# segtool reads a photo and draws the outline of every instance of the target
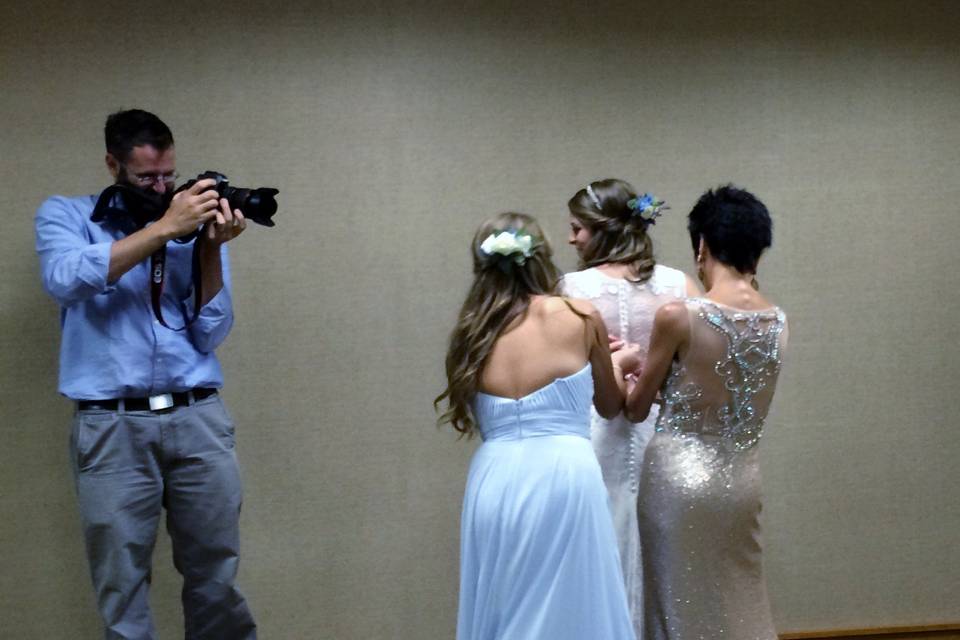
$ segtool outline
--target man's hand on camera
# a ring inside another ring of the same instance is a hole
[[[218,194],[214,188],[216,182],[211,179],[204,179],[196,182],[192,187],[175,195],[168,209],[157,223],[166,236],[171,239],[190,234],[218,215]]]
[[[201,305],[206,305],[223,287],[223,276],[221,258],[221,248],[222,244],[231,240],[240,234],[246,227],[246,220],[239,209],[231,211],[228,200],[222,197],[219,201],[219,209],[215,210],[214,217],[207,223],[197,241],[199,243],[202,279],[201,286]]]
[[[205,232],[208,240],[214,244],[219,245],[229,241],[236,237],[246,229],[246,220],[241,211],[238,209],[231,211],[228,201],[224,197],[219,200],[220,209],[216,211],[215,218],[207,225]]]

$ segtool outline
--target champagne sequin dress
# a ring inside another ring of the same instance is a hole
[[[757,446],[774,392],[787,339],[787,319],[780,309],[748,313],[700,298],[686,301],[690,327],[689,347],[684,357],[675,360],[661,393],[664,401],[655,433],[646,450],[640,486],[640,526],[644,565],[644,640],[690,640],[695,639],[776,640],[763,574],[760,531],[761,489]]]
[[[638,520],[638,487],[645,448],[653,434],[658,413],[656,405],[643,423],[632,423],[621,414],[608,421],[592,410],[590,434],[593,447],[601,468],[608,493],[625,583],[625,588],[635,631],[639,637],[642,631],[643,607],[642,559]],[[606,275],[596,267],[566,274],[560,286],[565,295],[589,300],[597,309],[610,333],[623,340],[641,346],[641,358],[645,358],[656,311],[662,304],[684,298],[686,289],[686,278],[683,272],[663,265],[656,265],[650,279],[639,284]]]

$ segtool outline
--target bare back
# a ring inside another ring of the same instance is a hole
[[[520,398],[560,378],[576,373],[586,365],[590,357],[590,348],[593,341],[587,326],[587,320],[573,311],[567,301],[558,297],[534,296],[525,316],[504,332],[495,343],[481,375],[481,392],[508,398]]]

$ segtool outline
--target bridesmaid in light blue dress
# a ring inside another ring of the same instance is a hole
[[[551,261],[551,250],[534,218],[521,214],[503,214],[481,225],[473,242],[475,278],[452,335],[446,363],[448,387],[436,402],[447,401],[448,408],[441,418],[469,437],[480,434],[483,441],[471,461],[462,512],[460,593],[457,640],[634,640],[605,486],[589,439],[591,403],[602,415],[615,416],[623,406],[623,369],[633,369],[639,362],[636,349],[621,349],[612,364],[603,320],[587,301],[569,301],[553,295],[560,274]]]

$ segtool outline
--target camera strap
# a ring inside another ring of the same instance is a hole
[[[194,241],[192,252],[192,272],[191,276],[193,287],[194,306],[191,317],[187,319],[184,325],[178,328],[172,327],[164,320],[161,305],[161,299],[165,277],[166,245],[157,250],[151,257],[150,273],[151,285],[151,298],[152,308],[155,316],[162,326],[174,331],[183,331],[197,319],[201,308],[201,284],[200,247],[201,238],[197,237]]]
[[[92,221],[98,223],[107,222],[127,235],[133,233],[160,217],[168,206],[173,194],[165,197],[122,183],[117,183],[106,188],[99,196],[91,217]],[[199,235],[195,233],[175,240],[182,243],[194,240],[192,255],[192,276],[194,303],[192,315],[181,328],[173,328],[164,320],[160,303],[165,279],[166,245],[157,250],[151,257],[150,270],[152,308],[155,316],[162,326],[174,331],[182,331],[195,321],[199,314],[201,303],[201,278],[199,254]]]

